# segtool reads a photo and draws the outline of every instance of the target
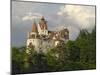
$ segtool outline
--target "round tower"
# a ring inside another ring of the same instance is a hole
[[[39,50],[38,47],[39,49],[40,39],[38,37],[38,31],[36,23],[34,22],[32,25],[32,29],[30,33],[29,31],[27,42],[27,48],[26,52],[29,53],[32,51],[30,50],[34,50],[38,51]]]

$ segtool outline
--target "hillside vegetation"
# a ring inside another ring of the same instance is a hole
[[[41,51],[38,55],[34,50],[33,48],[32,51],[30,55],[26,54],[25,52],[26,48],[24,47],[17,48],[15,47],[12,48],[12,72],[13,74],[24,73],[29,73],[46,72],[50,72],[61,71],[65,71],[82,70],[95,69],[96,67],[96,32],[95,27],[91,34],[86,30],[81,30],[79,35],[77,39],[74,41],[69,40],[66,44],[62,44],[57,47],[56,47],[52,49],[48,50],[47,54],[43,54]]]

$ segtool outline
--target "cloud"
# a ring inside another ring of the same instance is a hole
[[[24,16],[22,17],[22,21],[31,20],[36,19],[41,17],[42,15],[38,13],[34,13],[30,12],[28,13]]]
[[[75,40],[78,36],[80,32],[81,29],[87,29],[90,33],[92,31],[95,25],[95,7],[93,6],[88,6],[74,5],[65,5],[60,7],[60,11],[57,12],[57,14],[59,17],[60,24],[68,28],[69,32],[70,32],[69,35],[69,39],[71,40]],[[60,26],[59,28],[61,28]]]
[[[67,27],[69,31],[69,39],[71,40],[75,40],[79,34],[80,32],[80,31],[77,27],[73,26],[69,26]]]
[[[93,6],[86,6],[72,5],[65,5],[61,7],[59,12],[57,12],[57,15],[61,16],[59,17],[64,17],[65,20],[69,20],[68,19],[72,21],[73,22],[75,23],[69,23],[71,24],[75,24],[79,27],[81,28],[79,29],[85,29],[90,30],[88,29],[93,29],[93,28],[95,25],[95,7]]]
[[[42,3],[28,2],[19,2],[13,1],[12,4],[12,34],[11,38],[12,36],[12,41],[15,46],[22,44],[22,45],[25,44],[23,41],[26,41],[27,37],[25,36],[27,36],[27,32],[31,31],[32,24],[32,20],[36,19],[37,22],[39,17],[40,18],[42,15],[46,18],[48,25],[48,29],[51,30],[55,30],[53,31],[61,29],[64,27],[67,27],[69,31],[69,38],[72,40],[74,40],[78,35],[80,31],[80,29],[83,29],[92,30],[93,27],[95,22],[94,20],[95,18],[95,7],[89,6],[83,6],[73,5],[57,4]]]
[[[55,27],[54,26],[54,30],[59,31],[66,28],[68,27],[61,25],[63,26],[59,25]]]

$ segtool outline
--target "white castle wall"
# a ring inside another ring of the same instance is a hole
[[[39,51],[41,46],[40,43],[41,45],[41,40],[36,38],[37,39],[28,39],[27,42],[27,48],[31,42],[34,47],[34,51],[35,49],[38,53]]]
[[[40,29],[39,23],[37,26],[39,35],[42,34],[41,27]]]
[[[49,49],[54,47],[54,44],[52,40],[50,41],[46,40],[48,41],[43,41],[42,39],[42,42],[41,47],[42,45],[41,49],[43,53],[46,53]]]
[[[54,47],[54,41],[45,41],[38,39],[28,39],[27,42],[27,49],[28,47],[28,46],[31,42],[34,47],[35,47],[34,50],[39,53],[41,51],[44,53],[46,53],[49,49]],[[26,52],[29,53],[29,51]]]
[[[36,26],[38,27],[38,31],[39,35],[48,35],[48,30],[46,29],[41,29],[39,24]]]

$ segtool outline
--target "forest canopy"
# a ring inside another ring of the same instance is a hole
[[[49,51],[45,54],[41,52],[40,53],[36,53],[34,50],[33,48],[32,51],[30,55],[25,52],[26,48],[27,47],[23,47],[25,46],[19,48],[15,47],[12,47],[12,74],[30,73],[44,72],[48,72],[63,71],[82,70],[95,69],[96,67],[96,26],[90,34],[87,30],[81,30],[79,35],[75,41],[72,41],[70,40],[66,43],[58,46],[52,49],[48,50]]]

